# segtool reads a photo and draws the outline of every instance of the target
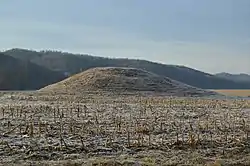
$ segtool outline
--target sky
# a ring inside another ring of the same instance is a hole
[[[49,49],[107,57],[143,59],[166,64],[184,65],[196,69],[211,73],[225,72],[236,73],[250,73],[250,0],[41,0],[0,0],[0,50],[4,50],[14,48],[24,48],[36,50]]]

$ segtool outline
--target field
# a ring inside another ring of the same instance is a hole
[[[1,133],[0,148],[0,160],[2,165],[115,165],[183,165],[250,165],[250,100],[226,100],[164,97],[133,95],[122,95],[116,96],[105,94],[61,95],[29,92],[17,93],[6,93],[0,93],[0,129]]]
[[[213,91],[226,95],[237,96],[246,97],[250,97],[250,90],[240,90],[226,89],[223,89],[219,90],[213,90]]]

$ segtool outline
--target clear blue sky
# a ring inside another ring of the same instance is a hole
[[[184,65],[211,73],[222,72],[222,71],[234,73],[250,73],[250,0],[21,0],[0,0],[0,49],[19,48],[26,48],[38,50],[43,49],[54,49],[77,53],[86,53],[94,55],[110,57],[123,57],[144,59],[171,64],[175,64]]]

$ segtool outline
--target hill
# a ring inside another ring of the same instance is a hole
[[[193,96],[210,95],[214,93],[195,88],[173,80],[166,77],[163,77],[156,74],[139,69],[131,68],[109,67],[102,68],[98,67],[99,68],[93,68],[80,73],[66,79],[58,83],[53,84],[41,89],[40,91],[48,91],[57,93],[72,93],[76,94],[79,93],[83,93],[87,91],[101,91],[117,93],[128,92],[144,92],[163,93],[167,95],[180,96]]]
[[[223,72],[223,73],[214,74],[217,75],[215,76],[222,78],[235,81],[236,82],[246,82],[250,83],[250,75],[241,73],[242,74],[232,74]]]
[[[21,49],[12,49],[4,52],[4,53],[23,60],[28,60],[31,62],[55,71],[59,71],[66,74],[72,75],[91,68],[96,67],[129,67],[143,69],[157,74],[166,77],[176,80],[195,87],[206,89],[250,89],[250,83],[236,82],[236,81],[218,77],[211,74],[200,71],[183,66],[161,64],[148,61],[144,60],[126,59],[112,59],[108,58],[98,57],[87,55],[74,54],[62,52],[54,51],[40,51],[40,52]]]
[[[65,77],[60,73],[56,72],[29,62],[27,61],[22,61],[7,55],[0,53],[0,90],[33,90],[41,88],[49,84],[57,82],[59,80],[61,80]]]

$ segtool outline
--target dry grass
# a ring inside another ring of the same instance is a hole
[[[224,95],[236,96],[249,97],[250,97],[250,90],[237,90],[227,89],[223,89],[221,90],[212,90],[219,93],[220,93]]]
[[[137,96],[107,96],[103,93],[101,96],[86,94],[80,96],[74,95],[49,95],[45,93],[29,93],[25,94],[5,94],[0,99],[0,129],[1,133],[0,148],[0,154],[2,165],[14,164],[33,165],[75,165],[224,165],[250,165],[250,101],[244,100],[224,100],[206,99],[176,98]]]
[[[50,85],[40,90],[41,91],[45,91],[65,93],[80,93],[88,91],[95,91],[118,92],[134,92],[143,91],[164,93],[168,95],[187,96],[197,95],[200,96],[207,95],[211,95],[214,93],[205,91],[201,89],[195,88],[181,83],[170,79],[166,77],[159,76],[155,74],[140,69],[128,68],[106,67],[107,68],[93,68],[73,76],[56,84]]]

